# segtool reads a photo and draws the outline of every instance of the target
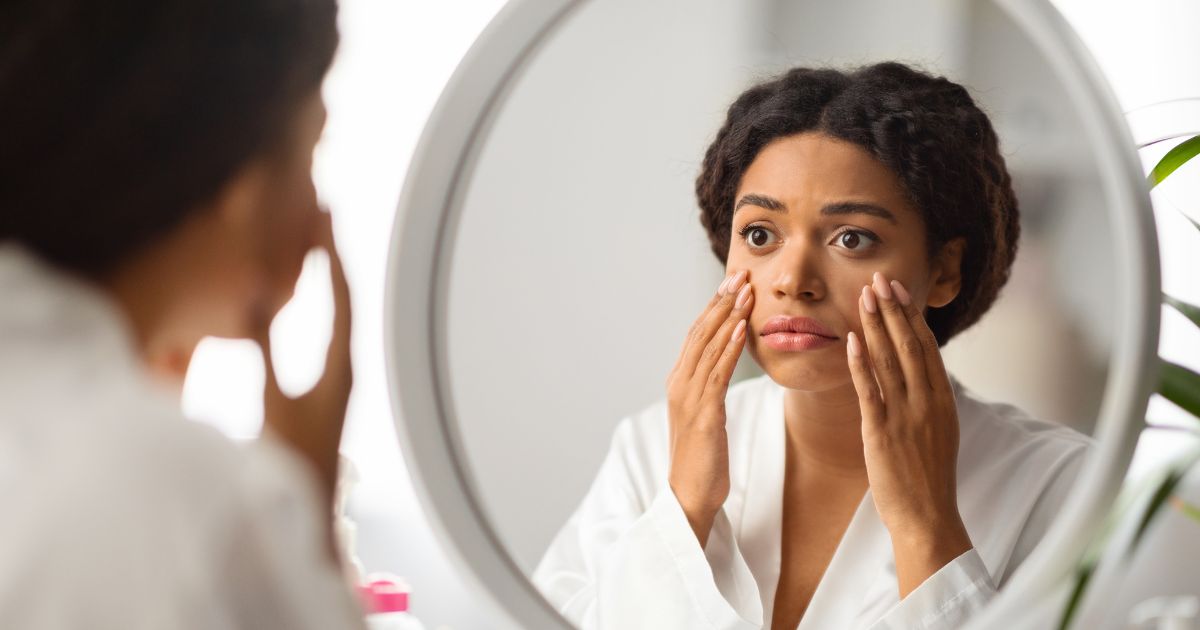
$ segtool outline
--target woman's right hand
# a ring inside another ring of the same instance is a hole
[[[704,547],[715,516],[728,496],[730,488],[725,398],[732,374],[744,346],[746,321],[753,305],[753,292],[748,281],[748,272],[743,270],[727,277],[690,330],[678,360],[668,379],[668,403],[671,457],[669,483],[702,547]]]
[[[258,326],[257,339],[262,351],[266,375],[264,391],[264,427],[312,466],[321,483],[322,505],[332,507],[339,470],[339,448],[352,384],[350,291],[334,241],[331,215],[323,212],[317,224],[316,245],[328,253],[334,308],[332,332],[327,351],[323,374],[310,391],[294,399],[282,392],[275,375],[270,345],[270,324],[273,316],[264,316]]]

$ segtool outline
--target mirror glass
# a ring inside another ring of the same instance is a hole
[[[688,330],[725,275],[702,226],[694,188],[703,157],[734,99],[746,89],[796,66],[847,68],[884,61],[900,61],[964,85],[995,127],[1020,208],[1021,242],[1008,284],[981,320],[941,349],[947,369],[977,399],[1011,404],[1035,418],[1089,434],[1100,407],[1113,335],[1111,230],[1097,165],[1067,96],[1032,43],[996,4],[925,0],[902,3],[754,0],[745,2],[594,0],[578,5],[536,49],[497,109],[465,185],[450,267],[446,339],[455,428],[481,505],[516,564],[531,575],[598,476],[620,422],[665,399],[666,383]],[[763,529],[773,541],[740,540],[739,554],[778,553],[779,530]],[[760,378],[764,371],[746,351],[733,375],[734,383]]]

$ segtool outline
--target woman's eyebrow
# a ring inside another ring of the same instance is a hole
[[[878,217],[886,220],[893,224],[897,224],[897,220],[894,214],[885,208],[873,204],[862,202],[839,202],[824,206],[821,210],[822,215],[832,215],[865,214]]]
[[[865,214],[878,217],[888,221],[893,224],[897,224],[897,220],[894,214],[886,208],[877,205],[864,202],[847,201],[828,204],[821,208],[821,214],[828,216],[856,214]],[[769,196],[757,193],[749,193],[742,196],[735,205],[734,212],[746,205],[754,205],[770,211],[784,213],[788,211],[786,205],[782,202]]]
[[[742,196],[735,205],[734,212],[746,205],[754,205],[770,211],[787,213],[787,208],[781,201],[765,195],[754,193],[749,193]]]

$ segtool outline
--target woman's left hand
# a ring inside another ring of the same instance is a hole
[[[853,332],[848,337],[848,363],[859,399],[868,480],[876,508],[891,536],[902,598],[946,564],[973,547],[957,507],[956,470],[959,441],[958,419],[953,391],[934,336],[906,289],[897,281],[890,282],[877,272],[871,286],[864,287],[858,304],[865,337],[865,348]]]

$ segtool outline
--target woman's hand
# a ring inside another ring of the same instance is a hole
[[[946,564],[972,547],[957,507],[956,472],[959,430],[955,400],[935,337],[904,287],[898,281],[889,282],[877,272],[870,287],[864,287],[859,303],[866,348],[852,332],[848,337],[848,359],[862,414],[862,430],[868,478],[875,505],[891,536],[902,598]]]
[[[715,516],[728,496],[730,488],[725,398],[731,376],[745,343],[747,319],[753,304],[753,294],[746,271],[739,271],[725,280],[690,330],[680,355],[668,379],[668,398],[671,458],[669,483],[702,547],[704,547]]]
[[[338,475],[338,453],[352,381],[350,346],[351,320],[349,289],[334,242],[330,215],[324,212],[319,219],[317,245],[328,252],[334,304],[333,331],[328,348],[323,375],[312,389],[298,398],[291,398],[282,392],[277,382],[271,356],[269,333],[270,321],[260,322],[257,331],[257,339],[261,347],[266,373],[264,396],[264,427],[309,463],[317,473],[321,484],[322,507],[331,509]]]

